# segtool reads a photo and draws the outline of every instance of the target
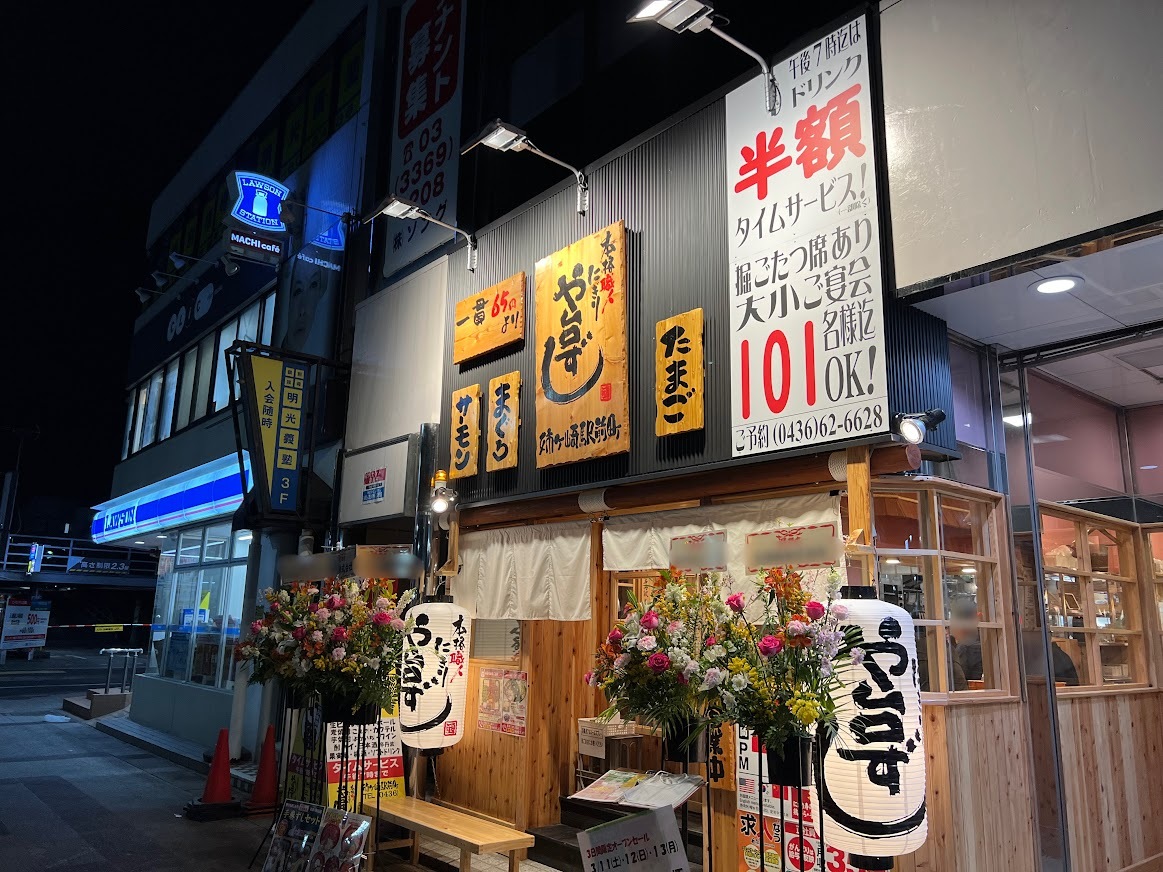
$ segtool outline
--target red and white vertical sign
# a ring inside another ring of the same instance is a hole
[[[881,122],[873,114],[867,20],[861,16],[773,67],[778,89],[775,115],[766,110],[763,77],[758,77],[726,96],[728,225],[729,229],[733,457],[780,450],[888,431],[889,427],[884,352],[881,252],[876,191],[874,125]]]
[[[391,192],[422,207],[426,212],[448,224],[456,224],[457,184],[459,163],[464,34],[467,0],[408,0],[402,6],[396,103],[393,127]],[[387,236],[383,271],[385,278],[452,237],[451,231],[420,219],[385,221]]]

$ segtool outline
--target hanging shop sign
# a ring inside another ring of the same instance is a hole
[[[230,212],[230,218],[250,228],[268,232],[285,232],[287,228],[281,215],[283,203],[289,198],[289,189],[278,181],[256,173],[237,171],[231,175],[230,179],[235,197],[235,202]]]
[[[539,357],[536,396],[537,466],[541,468],[630,451],[628,387],[625,224],[620,220],[537,262],[535,276],[536,320],[536,352]]]
[[[824,524],[787,527],[749,534],[745,540],[744,553],[748,573],[759,572],[769,568],[790,566],[797,569],[816,568],[836,565],[843,554],[843,545],[835,524]]]
[[[725,530],[704,533],[671,537],[669,553],[669,565],[687,573],[716,572],[727,572],[727,535]]]
[[[504,346],[524,339],[525,323],[525,296],[526,274],[521,272],[457,303],[455,310],[453,363],[459,364],[488,353]]]
[[[455,225],[460,141],[464,33],[467,0],[407,0],[402,6],[398,59],[396,106],[392,146],[392,192],[416,204],[446,224]],[[418,218],[405,221],[382,222],[387,228],[383,275],[387,278],[423,254],[453,238],[452,231]]]
[[[451,603],[430,602],[418,605],[408,612],[415,624],[405,640],[401,669],[400,716],[403,744],[418,749],[447,747],[457,743],[463,735],[468,679],[468,662],[470,617],[465,610]]]
[[[775,117],[765,110],[765,79],[760,76],[726,96],[727,188],[730,265],[729,287],[733,456],[743,456],[887,432],[889,428],[884,342],[882,257],[876,184],[878,112],[874,114],[867,21],[862,15],[808,48],[772,66],[779,94]]]
[[[479,384],[475,384],[452,393],[451,416],[451,454],[449,472],[449,477],[452,479],[475,476],[478,470],[480,442],[480,412],[481,400]]]
[[[277,264],[282,261],[284,250],[284,243],[280,240],[259,235],[248,231],[230,228],[225,231],[224,238],[229,249],[232,253],[246,256],[272,264]]]
[[[519,403],[521,376],[520,370],[490,379],[487,398],[486,470],[490,472],[516,468],[520,420]]]
[[[703,310],[698,308],[658,322],[655,333],[655,392],[656,406],[655,433],[659,437],[704,428],[704,385]]]
[[[860,662],[848,661],[835,671],[840,690],[835,696],[838,721],[834,738],[825,748],[821,804],[829,840],[858,856],[881,860],[862,863],[862,869],[892,869],[890,858],[911,853],[921,847],[927,838],[926,768],[914,622],[907,611],[878,599],[846,598],[840,601],[849,611],[845,625],[858,627],[861,636],[856,645],[865,652]]]
[[[238,357],[244,374],[243,400],[251,430],[251,449],[259,454],[256,464],[258,491],[265,510],[276,513],[297,513],[299,506],[302,456],[306,453],[304,416],[309,409],[308,364],[299,361],[255,354],[243,354]]]

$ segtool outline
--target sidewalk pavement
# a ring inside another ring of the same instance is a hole
[[[183,818],[183,806],[202,792],[205,776],[94,729],[92,725],[70,718],[66,724],[45,722],[45,714],[60,715],[60,695],[0,700],[0,855],[5,872],[187,872],[242,872],[263,838],[270,816],[198,823]]]

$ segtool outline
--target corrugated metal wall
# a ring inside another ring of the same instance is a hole
[[[896,300],[890,295],[886,295],[885,323],[886,367],[889,409],[895,413],[918,413],[934,408],[943,409],[947,415],[946,421],[927,434],[925,446],[953,453],[957,451],[953,391],[951,379],[947,324],[943,320]]]
[[[523,269],[526,273],[526,342],[489,357],[445,367],[438,466],[449,467],[450,391],[478,382],[485,391],[490,378],[518,369],[522,372],[518,469],[494,473],[479,472],[475,477],[457,482],[463,503],[487,502],[518,495],[605,485],[626,478],[727,461],[731,458],[728,263],[726,224],[724,100],[718,100],[591,171],[589,213],[583,217],[575,212],[575,187],[565,187],[479,236],[479,259],[475,274],[465,269],[466,249],[451,254],[445,347],[451,349],[455,303]],[[621,218],[626,222],[628,241],[628,322],[632,451],[627,455],[541,470],[536,469],[534,307],[532,289],[536,261]],[[654,433],[653,341],[656,321],[698,306],[705,311],[705,431],[658,439]],[[536,160],[530,155],[512,154],[508,160]],[[943,378],[948,383],[947,351]],[[951,396],[945,408],[952,414]]]

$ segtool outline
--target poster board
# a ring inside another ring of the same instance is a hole
[[[50,607],[47,602],[20,597],[10,597],[2,610],[3,620],[0,630],[0,650],[17,650],[43,647],[46,643],[50,612]]]
[[[536,326],[535,346],[538,359],[536,396],[537,466],[542,468],[630,451],[630,440],[627,325],[626,234],[624,222],[620,220],[544,258],[537,262],[535,274]]]
[[[497,732],[524,738],[527,731],[528,672],[495,668],[482,668],[480,678],[478,717],[478,729],[489,732]]]
[[[363,815],[293,800],[285,802],[274,825],[273,839],[261,872],[305,872],[312,869],[321,872],[358,872],[363,861],[371,828],[371,818]]]

